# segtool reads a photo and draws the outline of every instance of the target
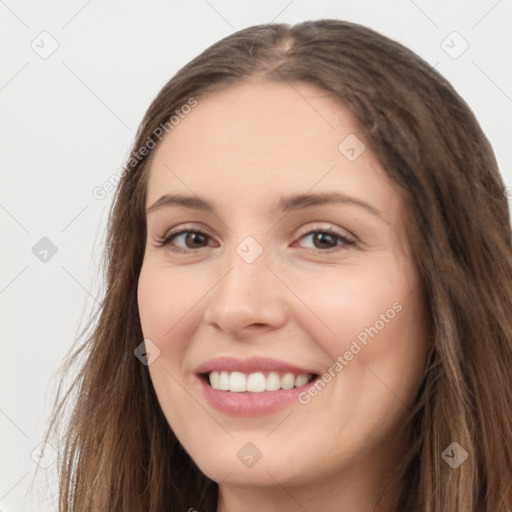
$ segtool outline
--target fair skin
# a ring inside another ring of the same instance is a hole
[[[350,134],[366,140],[346,108],[340,102],[316,86],[297,83],[292,85],[253,80],[198,98],[198,105],[164,138],[152,155],[147,191],[147,208],[166,194],[196,195],[212,204],[215,212],[170,204],[147,213],[147,243],[138,286],[139,310],[144,337],[158,346],[161,355],[148,367],[160,404],[171,428],[200,469],[220,485],[219,512],[320,510],[342,512],[372,512],[380,484],[401,455],[391,443],[418,388],[427,350],[428,328],[419,278],[407,239],[403,204],[368,147],[352,162],[337,147]],[[218,410],[206,398],[195,370],[199,365],[220,355],[243,359],[255,355],[272,358],[322,374],[343,356],[343,367],[318,393],[267,414],[242,416]],[[302,206],[284,213],[276,206],[282,195],[336,192],[368,203],[378,214],[350,202]],[[365,328],[377,325],[378,332],[348,362],[344,355]],[[235,250],[250,235],[264,251],[250,264]],[[249,441],[262,453],[260,461],[248,468],[236,454]],[[200,230],[208,235],[178,235],[166,247],[157,247],[157,240],[179,229]],[[335,235],[314,236],[311,231],[331,229],[356,243],[345,244]],[[395,303],[392,319],[375,324]],[[378,510],[390,512],[389,495]]]

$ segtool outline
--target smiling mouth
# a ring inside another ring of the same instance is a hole
[[[212,389],[219,391],[225,391],[233,393],[261,393],[299,388],[308,384],[319,376],[315,374],[295,374],[290,372],[282,373],[273,371],[267,372],[255,372],[247,374],[235,371],[231,372],[227,371],[214,371],[200,375]]]

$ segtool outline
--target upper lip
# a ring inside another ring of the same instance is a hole
[[[314,370],[299,367],[280,360],[264,357],[254,356],[244,359],[240,359],[228,356],[224,356],[209,360],[201,364],[195,371],[198,374],[203,374],[215,371],[225,371],[232,372],[236,371],[248,374],[261,371],[266,371],[287,372],[295,374],[316,374]]]

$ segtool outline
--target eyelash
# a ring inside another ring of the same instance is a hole
[[[308,248],[309,250],[321,252],[335,252],[335,251],[347,249],[347,246],[351,246],[355,245],[355,241],[348,238],[332,228],[322,228],[308,231],[301,236],[299,240],[307,236],[308,236],[320,233],[324,234],[328,234],[335,237],[341,241],[342,243],[326,249],[314,249]],[[180,235],[190,233],[195,233],[200,234],[210,239],[211,237],[205,232],[199,229],[183,229],[173,232],[172,232],[161,238],[156,239],[157,244],[156,247],[167,247],[173,239]],[[185,253],[195,252],[204,248],[202,247],[195,249],[169,248],[172,252]],[[340,245],[345,246],[340,249],[337,249]]]

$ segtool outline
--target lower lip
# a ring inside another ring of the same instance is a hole
[[[234,392],[215,390],[208,384],[204,378],[197,376],[200,382],[200,385],[209,403],[216,409],[226,414],[234,416],[260,416],[274,412],[282,409],[297,401],[299,395],[314,383],[314,381],[309,382],[303,386],[287,390],[267,391],[258,393],[242,392]]]

